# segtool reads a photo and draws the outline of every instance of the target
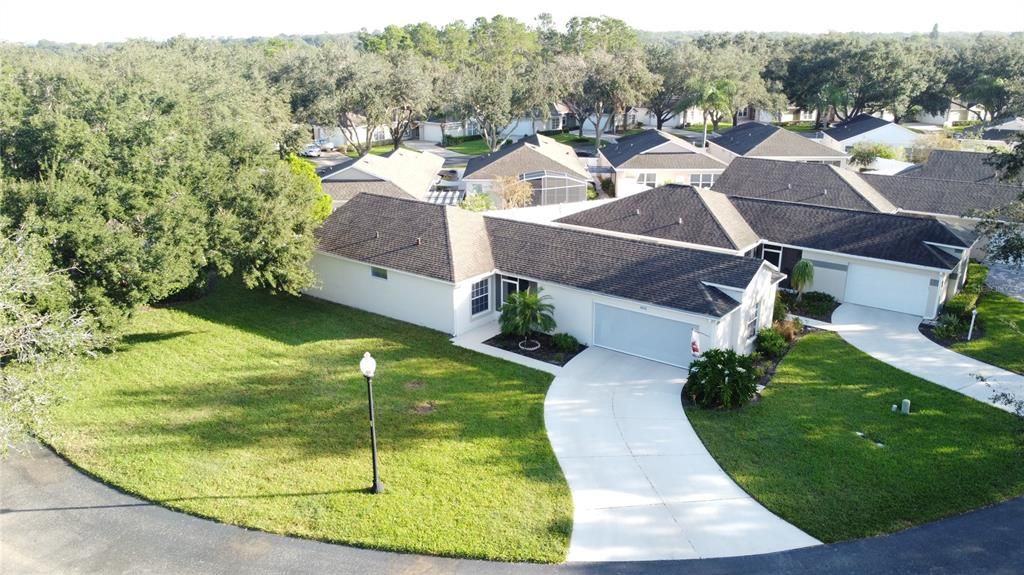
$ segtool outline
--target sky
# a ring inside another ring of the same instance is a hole
[[[426,21],[439,26],[458,18],[471,23],[475,18],[499,13],[532,23],[537,14],[548,11],[560,25],[573,15],[603,15],[621,18],[634,28],[650,31],[775,31],[810,33],[836,31],[891,32],[929,32],[937,22],[940,31],[1024,31],[1024,4],[1019,0],[991,0],[976,8],[949,0],[923,1],[863,0],[852,3],[793,0],[786,2],[758,0],[734,0],[727,2],[698,2],[694,0],[588,0],[584,2],[525,0],[490,2],[483,0],[375,0],[367,1],[309,0],[305,2],[252,0],[51,0],[0,0],[0,40],[33,44],[42,39],[59,42],[94,43],[139,38],[159,40],[178,35],[240,38],[286,34],[339,33]]]

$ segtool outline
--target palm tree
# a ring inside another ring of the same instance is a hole
[[[794,266],[790,274],[790,282],[793,288],[797,290],[797,301],[801,300],[805,288],[813,282],[814,276],[814,267],[811,261],[804,259],[800,259]]]
[[[554,306],[547,301],[551,297],[539,295],[542,290],[538,288],[536,292],[528,291],[522,291],[510,294],[501,308],[499,322],[502,334],[519,336],[525,341],[531,333],[539,332],[546,333],[555,329],[556,323],[553,317]]]

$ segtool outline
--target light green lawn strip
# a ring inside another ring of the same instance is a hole
[[[688,417],[713,456],[742,487],[768,508],[821,541],[829,542],[888,533],[1024,494],[1024,456],[1015,443],[1015,416],[915,377],[868,357],[831,333],[816,333],[805,336],[784,359],[760,403],[731,413],[688,409]],[[889,407],[905,398],[912,400],[911,416],[892,415]],[[870,440],[854,434],[863,432]]]
[[[471,156],[476,156],[486,154],[490,152],[488,145],[484,139],[475,139],[452,145],[446,146],[449,150]]]
[[[51,440],[58,450],[86,470],[127,491],[180,510],[262,530],[382,549],[513,561],[560,562],[566,557],[572,514],[571,496],[543,429],[543,401],[550,375],[451,346],[445,335],[356,310],[309,299],[250,292],[227,282],[205,299],[171,308],[141,310],[135,317],[119,350],[87,364],[71,400],[55,413],[63,433]],[[378,358],[375,396],[384,495],[367,495],[371,474],[365,383],[356,366],[364,350]],[[429,405],[433,413],[415,413]]]
[[[982,323],[984,329],[981,337],[968,342],[959,342],[952,345],[950,349],[979,360],[1024,375],[1024,302],[993,290],[987,290],[982,293],[977,305],[978,313],[977,320]]]

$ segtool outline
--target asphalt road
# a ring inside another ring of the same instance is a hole
[[[767,573],[791,575],[816,573],[872,575],[917,574],[945,575],[984,574],[1024,574],[1024,498],[885,537],[756,556],[722,559],[625,563],[541,565],[499,563],[387,553],[261,533],[177,513],[117,491],[81,473],[45,448],[34,446],[30,457],[15,455],[0,463],[0,573],[15,575],[42,573],[166,573],[175,575],[217,573],[462,574],[581,574],[624,575],[667,574],[706,575]]]

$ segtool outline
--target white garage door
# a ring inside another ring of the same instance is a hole
[[[694,325],[651,315],[595,303],[594,316],[594,343],[598,346],[681,367],[687,367],[691,360],[690,342]]]
[[[851,303],[921,316],[925,315],[929,297],[929,277],[925,275],[882,268],[851,264],[848,269],[844,302]]]

